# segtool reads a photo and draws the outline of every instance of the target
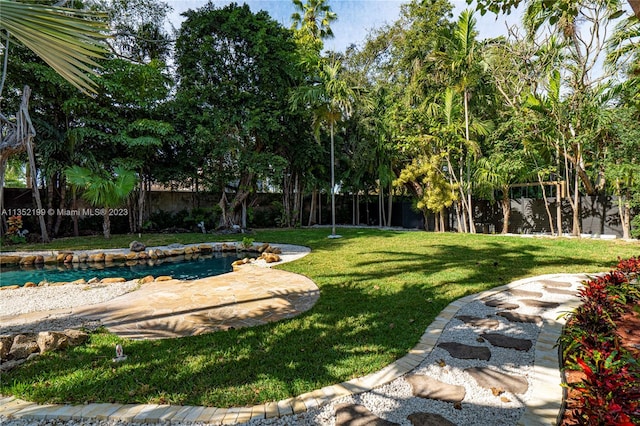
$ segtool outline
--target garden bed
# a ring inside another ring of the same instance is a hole
[[[638,280],[640,269],[640,258],[633,258],[619,263],[617,270],[605,276],[587,282],[580,293],[583,304],[571,314],[561,340],[563,351],[563,366],[566,389],[563,414],[558,424],[562,426],[577,425],[640,425],[640,288]]]

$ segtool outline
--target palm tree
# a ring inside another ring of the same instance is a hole
[[[476,83],[480,61],[480,45],[477,41],[476,21],[471,10],[465,10],[461,14],[451,35],[445,39],[446,51],[442,53],[436,53],[436,58],[446,64],[454,76],[454,87],[461,93],[464,110],[465,136],[465,146],[468,150],[471,144],[469,127],[470,123],[469,101],[471,89]],[[475,226],[473,214],[471,182],[471,159],[468,153],[460,161],[460,188],[463,197],[466,197],[466,204],[469,232],[475,233]],[[466,173],[462,171],[466,165]],[[462,176],[466,174],[466,178]]]
[[[319,140],[319,133],[323,123],[329,127],[331,146],[331,192],[332,214],[332,232],[329,238],[337,238],[335,230],[335,155],[334,140],[335,124],[351,115],[356,97],[360,94],[360,90],[349,85],[347,81],[342,78],[340,74],[342,67],[340,62],[333,60],[329,62],[324,62],[320,69],[320,73],[310,85],[303,86],[292,96],[292,110],[309,107],[313,112],[313,124],[317,140]],[[368,97],[360,97],[359,101],[364,105],[369,105]]]
[[[110,238],[110,209],[117,207],[123,204],[128,196],[136,185],[136,176],[134,172],[120,167],[115,168],[113,175],[102,173],[97,173],[85,167],[75,166],[65,169],[65,174],[68,181],[71,185],[77,188],[83,189],[82,197],[94,207],[101,207],[103,210],[103,232],[106,239]]]
[[[13,38],[34,52],[65,79],[84,92],[95,92],[94,84],[89,76],[96,73],[97,64],[95,60],[103,58],[106,51],[101,41],[107,37],[104,33],[108,28],[103,18],[107,15],[95,12],[74,10],[74,9],[36,4],[28,4],[6,0],[0,0],[0,37],[4,45],[4,57],[8,56],[9,41]]]
[[[309,0],[304,5],[301,0],[293,0],[294,6],[298,12],[293,13],[291,17],[294,28],[306,31],[314,38],[320,40],[334,37],[330,24],[337,19],[337,15],[331,11],[331,7],[326,2],[326,0]]]

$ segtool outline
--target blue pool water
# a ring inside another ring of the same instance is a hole
[[[177,279],[189,280],[227,273],[232,271],[232,263],[236,260],[247,256],[233,252],[229,253],[217,253],[189,260],[173,261],[170,257],[154,262],[153,266],[147,263],[130,266],[122,265],[107,267],[103,264],[73,264],[43,265],[39,267],[29,269],[13,268],[3,268],[0,272],[0,287],[12,285],[23,285],[28,282],[40,283],[41,281],[54,282],[68,282],[83,279],[115,277],[121,277],[129,280],[143,277],[149,275],[158,276],[167,275]]]

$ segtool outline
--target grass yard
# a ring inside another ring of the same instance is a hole
[[[257,241],[298,244],[311,247],[312,254],[280,268],[308,276],[320,286],[321,296],[315,307],[297,318],[248,329],[234,330],[201,336],[159,341],[125,341],[106,332],[94,333],[88,345],[41,357],[0,377],[0,394],[11,395],[37,402],[64,403],[104,402],[202,405],[222,407],[250,405],[282,399],[374,372],[407,353],[440,311],[455,299],[529,276],[552,273],[604,272],[615,266],[617,259],[640,255],[640,242],[506,237],[491,235],[471,235],[384,231],[368,229],[339,229],[342,239],[327,239],[328,229],[258,231],[252,237]],[[133,236],[117,236],[109,242],[100,238],[60,240],[47,247],[68,249],[126,247]],[[224,236],[189,234],[144,236],[139,239],[149,246],[177,242],[241,240],[244,235]],[[115,343],[122,343],[129,358],[125,363],[112,364]]]

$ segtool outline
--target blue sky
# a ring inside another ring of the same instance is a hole
[[[329,0],[329,4],[334,12],[338,15],[338,20],[331,25],[336,38],[325,41],[325,48],[329,50],[342,51],[352,43],[361,44],[370,29],[379,27],[387,23],[392,23],[398,18],[401,5],[409,0]],[[286,27],[291,25],[291,14],[295,11],[291,0],[235,0],[240,4],[247,2],[253,11],[264,10],[268,12],[272,18]],[[511,25],[518,24],[520,14],[514,13],[508,16],[501,16],[496,19],[495,15],[488,13],[483,17],[476,13],[480,38],[488,38],[506,34],[506,21]],[[196,9],[206,4],[208,0],[167,0],[174,10],[169,19],[177,29],[183,19],[180,14],[189,9]],[[474,5],[469,5],[463,0],[453,0],[455,18],[463,10]],[[229,0],[213,0],[214,5],[220,7],[232,2]]]

